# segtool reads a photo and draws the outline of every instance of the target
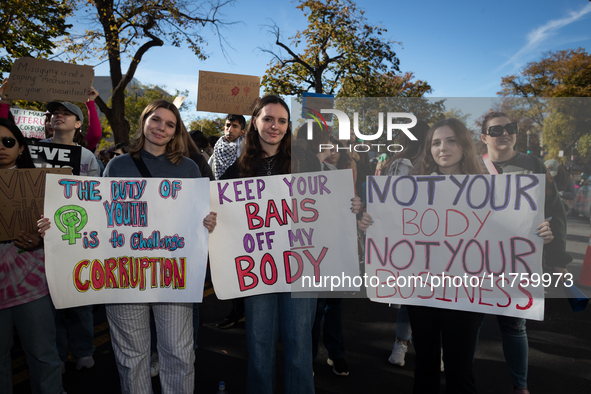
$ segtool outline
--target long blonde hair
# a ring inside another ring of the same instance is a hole
[[[159,108],[164,108],[170,110],[176,116],[176,124],[174,137],[166,144],[166,151],[167,157],[173,164],[178,165],[183,159],[186,148],[181,134],[184,130],[181,117],[177,107],[173,104],[165,100],[156,100],[146,106],[139,118],[138,128],[128,150],[129,154],[134,157],[138,157],[145,143],[144,128],[146,120],[149,116]]]

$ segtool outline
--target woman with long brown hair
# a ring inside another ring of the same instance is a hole
[[[316,305],[316,298],[293,298],[291,293],[273,293],[252,296],[244,298],[248,355],[248,369],[247,392],[271,394],[275,391],[275,364],[276,344],[280,335],[282,339],[285,358],[285,392],[289,394],[307,394],[314,393],[314,387],[312,361],[312,328]],[[246,133],[244,147],[241,157],[219,179],[287,174],[292,172],[291,122],[289,108],[279,96],[269,95],[260,99],[254,108],[252,118]],[[314,153],[294,147],[293,171],[316,171],[320,169],[320,165]]]

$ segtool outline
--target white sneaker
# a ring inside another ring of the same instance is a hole
[[[388,359],[390,363],[401,367],[405,365],[405,355],[408,350],[408,346],[404,345],[402,341],[396,341],[393,348],[392,352]]]
[[[87,357],[82,357],[77,360],[76,369],[76,370],[80,370],[83,368],[91,369],[94,365],[94,360],[92,356],[85,356]]]
[[[158,375],[159,373],[159,362],[158,353],[154,353],[151,357],[150,368],[151,377],[154,377]]]

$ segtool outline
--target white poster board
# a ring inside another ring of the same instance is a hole
[[[531,174],[507,174],[503,175],[484,175],[368,177],[368,212],[375,222],[367,230],[366,251],[366,275],[376,278],[368,289],[368,295],[373,301],[398,304],[417,305],[543,320],[544,308],[544,287],[541,280],[543,239],[535,235],[537,226],[544,221],[545,176]]]
[[[85,305],[107,303],[178,302],[201,302],[207,261],[208,230],[202,225],[203,218],[209,213],[209,179],[115,178],[98,178],[47,174],[44,215],[53,222],[45,237],[46,272],[52,299],[57,309]]]
[[[37,111],[15,108],[11,108],[10,111],[14,117],[15,123],[19,128],[23,134],[25,138],[45,139],[45,112]]]
[[[215,292],[218,298],[225,299],[277,292],[333,291],[359,290],[351,281],[331,282],[331,278],[352,278],[359,275],[356,220],[350,209],[353,196],[353,178],[351,170],[343,170],[249,178],[211,182],[211,209],[218,213],[216,230],[210,235],[210,265]]]

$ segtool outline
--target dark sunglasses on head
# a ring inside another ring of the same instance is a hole
[[[7,148],[13,148],[16,144],[16,139],[12,137],[4,137],[1,139],[2,145],[3,145]]]
[[[506,124],[505,126],[499,125],[490,126],[488,129],[488,135],[492,137],[499,137],[503,135],[504,131],[508,131],[506,132],[510,135],[513,135],[518,133],[518,126],[516,122]]]

